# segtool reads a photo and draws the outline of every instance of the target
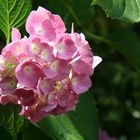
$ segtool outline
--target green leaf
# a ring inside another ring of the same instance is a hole
[[[140,20],[140,1],[138,0],[92,0],[92,4],[95,5],[97,4],[98,5],[102,7],[105,11],[107,15],[108,16],[114,19],[118,19],[130,22],[139,22]]]
[[[63,115],[56,116],[50,115],[38,123],[39,128],[43,131],[48,135],[50,135],[50,137],[51,137],[55,140],[84,140],[82,136],[80,135],[75,127],[72,122],[67,115],[63,114]]]
[[[71,112],[66,115],[52,116],[52,115],[47,117],[43,120],[38,123],[39,128],[43,130],[48,136],[48,134],[56,140],[93,140],[98,140],[98,120],[97,111],[95,107],[95,103],[90,93],[86,93],[86,94],[81,95],[79,103],[75,111]]]
[[[24,126],[22,133],[23,131],[23,139],[21,140],[33,140],[31,139],[36,140],[53,140],[50,138],[42,131],[36,126],[34,125],[29,122],[25,124],[27,125]]]
[[[31,0],[0,0],[0,28],[2,30],[6,37],[7,41],[8,44],[10,40],[10,34],[12,27],[18,27],[22,25],[24,23],[27,16],[30,10],[31,6]]]
[[[86,93],[82,95],[81,95],[79,104],[78,105],[75,111],[69,113],[69,115],[73,123],[76,127],[77,129],[84,138],[86,140],[98,140],[98,117],[97,110],[96,108],[94,99],[92,95],[90,94],[92,93]]]
[[[112,47],[113,47],[122,53],[135,68],[140,72],[140,40],[136,34],[131,30],[121,29],[122,30],[117,30],[109,36],[109,40],[110,38],[112,42],[113,43],[109,45]]]
[[[0,107],[0,112],[1,116],[0,120],[2,125],[11,135],[13,139],[14,140],[16,140],[17,136],[17,134],[18,134],[20,130],[23,125],[24,121],[24,118],[20,116],[19,117],[19,112],[17,107],[14,105],[13,105],[9,104],[11,105],[1,106]]]

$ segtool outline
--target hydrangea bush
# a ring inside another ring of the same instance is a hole
[[[24,116],[34,123],[40,120],[44,117],[50,114],[56,115],[72,110],[74,110],[78,101],[80,94],[85,93],[90,88],[92,84],[90,78],[94,72],[94,68],[100,63],[102,59],[98,56],[94,56],[89,45],[89,44],[85,38],[84,34],[74,32],[74,28],[72,24],[71,33],[67,33],[64,22],[59,15],[52,14],[51,12],[41,7],[39,7],[36,11],[32,11],[27,19],[26,24],[26,31],[29,33],[29,37],[21,38],[21,34],[17,28],[12,28],[12,42],[6,45],[3,49],[0,56],[0,72],[1,76],[0,83],[0,102],[3,106],[9,103],[15,104],[22,107],[20,114]]]

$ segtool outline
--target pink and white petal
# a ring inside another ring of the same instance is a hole
[[[39,37],[35,37],[31,36],[28,41],[27,46],[26,44],[25,50],[29,56],[38,56],[42,49],[41,39]]]
[[[56,80],[59,80],[57,79],[61,80],[65,78],[66,77],[68,77],[70,70],[70,66],[67,61],[62,60],[58,59],[54,60],[51,64],[47,65],[44,65],[43,70],[44,68],[44,72],[46,76],[46,77],[51,79],[52,78]]]
[[[72,58],[74,54],[77,50],[77,48],[75,46],[73,41],[72,41],[70,37],[67,37],[67,34],[65,38],[65,36],[59,40],[57,46],[56,44],[57,53],[57,57],[59,57],[61,59],[67,60]]]
[[[53,52],[53,47],[48,45],[49,44],[43,43],[43,48],[41,52],[40,51],[40,56],[39,56],[42,61],[47,62],[52,62],[55,58]]]
[[[43,70],[42,72],[41,68],[38,63],[32,61],[32,60],[29,60],[25,61],[21,63],[17,66],[15,71],[17,80],[26,87],[31,88],[36,88],[39,78],[41,78],[43,75]]]
[[[38,8],[37,11],[39,13],[43,14],[41,16],[45,18],[49,18],[49,16],[51,15],[51,12],[46,9],[40,6]],[[48,17],[47,16],[48,16]]]
[[[42,15],[40,12],[32,11],[27,19],[26,24],[26,31],[31,35],[38,35],[40,31],[42,24],[43,20],[44,22],[44,17],[43,19],[41,15]]]
[[[23,53],[23,46],[22,41],[17,41],[19,42],[16,42],[10,45],[12,46],[10,46],[12,54],[16,57],[22,53]]]
[[[102,58],[98,56],[94,56],[93,58],[93,62],[92,66],[93,70],[102,60]]]
[[[77,94],[81,94],[87,91],[88,91],[88,90],[92,85],[92,83],[89,77],[90,76],[84,75],[75,75],[77,76],[73,76],[72,81],[71,79],[72,87],[73,91],[77,93]]]
[[[6,61],[3,55],[0,55],[0,71],[3,70],[4,70],[6,62]]]
[[[37,89],[41,95],[46,95],[53,91],[54,89],[55,82],[53,80],[47,79],[46,77],[42,79],[40,79],[38,84]]]
[[[58,72],[56,77],[53,78],[56,80],[62,80],[68,77],[70,72],[70,66],[67,61],[62,60],[58,59],[58,71],[57,69]]]
[[[43,68],[45,74],[47,78],[51,78],[50,79],[55,77],[56,75],[57,77],[58,71],[58,62],[57,61],[53,61],[50,65],[44,65]]]

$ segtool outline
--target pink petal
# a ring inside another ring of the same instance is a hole
[[[37,37],[32,37],[32,35],[29,39],[26,47],[25,50],[28,54],[28,55],[33,56],[38,56],[42,49],[41,39]]]
[[[74,44],[75,43],[71,40],[70,36],[69,36],[65,35],[67,36],[62,37],[58,42],[56,45],[57,53],[57,57],[59,57],[61,59],[67,60],[72,58],[77,49]]]
[[[47,43],[42,43],[43,49],[42,47],[42,52],[41,50],[39,57],[40,57],[40,61],[41,60],[44,62],[49,62],[49,63],[53,61],[54,60],[53,47],[48,45]]]
[[[47,113],[48,113],[57,107],[58,103],[56,93],[50,93],[49,95],[48,93],[48,98],[46,106],[44,106],[41,110]]]
[[[43,73],[40,66],[39,67],[38,63],[32,61],[32,60],[29,60],[25,61],[21,63],[17,66],[15,71],[17,80],[26,87],[31,88],[35,88],[37,85],[38,81],[43,75]]]
[[[10,48],[13,55],[16,57],[22,53],[23,53],[23,45],[21,41],[17,41],[19,42],[16,42],[12,44],[11,44]]]
[[[46,95],[54,90],[54,85],[55,85],[54,81],[51,80],[46,78],[44,78],[40,80],[39,79],[38,88],[39,93],[41,93],[41,95]]]
[[[71,81],[72,85],[72,88],[74,91],[75,92],[78,94],[84,93],[84,92],[88,91],[88,90],[92,85],[91,81],[89,77],[90,76],[84,75],[77,75],[73,77]]]
[[[70,67],[67,62],[63,60],[58,59],[54,61],[49,65],[44,66],[44,72],[47,77],[51,79],[51,78],[55,79],[59,80],[57,79],[61,80],[65,78],[66,77],[68,77],[70,71]]]
[[[32,11],[27,19],[26,24],[26,31],[31,35],[40,35],[40,34],[42,31],[42,24],[44,20],[45,19],[43,18],[47,19],[47,15],[46,18],[44,17],[44,13],[42,16],[42,13],[34,11]]]
[[[12,41],[16,41],[21,39],[21,35],[18,29],[16,28],[12,28]]]
[[[61,107],[66,107],[64,108],[75,106],[75,104],[76,104],[78,99],[78,95],[72,91],[64,89],[62,90],[58,93],[58,102]]]
[[[9,93],[13,91],[16,87],[17,83],[16,79],[9,76],[5,77],[0,81],[0,87],[2,91],[2,93]]]
[[[75,73],[80,74],[92,75],[93,74],[93,70],[91,66],[84,62],[79,59],[80,60],[76,60],[78,61],[72,63],[71,66],[72,64],[72,69]]]
[[[53,61],[50,65],[44,65],[43,69],[45,74],[47,77],[47,78],[51,78],[50,79],[55,77],[56,75],[57,77],[58,71],[58,62],[57,61]]]
[[[7,50],[3,55],[7,62],[11,64],[18,64],[18,60],[17,59],[12,53],[10,50]]]
[[[36,101],[37,99],[37,95],[35,95],[35,94],[32,90],[28,90],[23,88],[19,89],[17,89],[14,93],[15,96],[17,96],[18,100],[20,103],[21,104],[25,106],[29,106],[33,105]]]
[[[65,25],[63,21],[59,15],[54,15],[55,20],[56,21],[51,23],[54,23],[54,26],[56,30],[56,34],[60,34],[65,32],[66,30]]]
[[[0,98],[0,103],[3,105],[5,105],[11,102],[15,104],[19,103],[18,102],[18,98],[14,95],[10,94],[6,95],[1,95]]]
[[[8,97],[6,96],[8,95],[1,95],[0,98],[0,104],[5,105],[9,103],[10,101]]]
[[[42,32],[44,33],[42,33],[46,39],[50,41],[55,39],[56,34],[55,31],[54,26],[53,28],[52,24],[50,20],[46,20],[42,23],[42,27],[43,31]]]

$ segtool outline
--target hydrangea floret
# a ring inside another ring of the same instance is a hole
[[[22,115],[34,123],[40,120],[44,117],[50,114],[57,115],[75,109],[77,103],[80,95],[85,92],[90,88],[92,84],[90,78],[94,71],[94,68],[100,63],[102,59],[98,56],[94,56],[88,43],[85,38],[84,34],[75,33],[72,25],[72,32],[67,34],[66,30],[65,25],[63,21],[59,15],[52,14],[51,12],[41,7],[39,7],[36,11],[32,11],[27,19],[26,24],[26,30],[29,34],[29,37],[20,38],[22,37],[18,29],[14,28],[12,30],[12,39],[11,43],[7,44],[3,49],[0,56],[0,77],[1,75],[0,84],[0,103],[4,105],[11,103],[21,106],[21,110],[20,115]]]

